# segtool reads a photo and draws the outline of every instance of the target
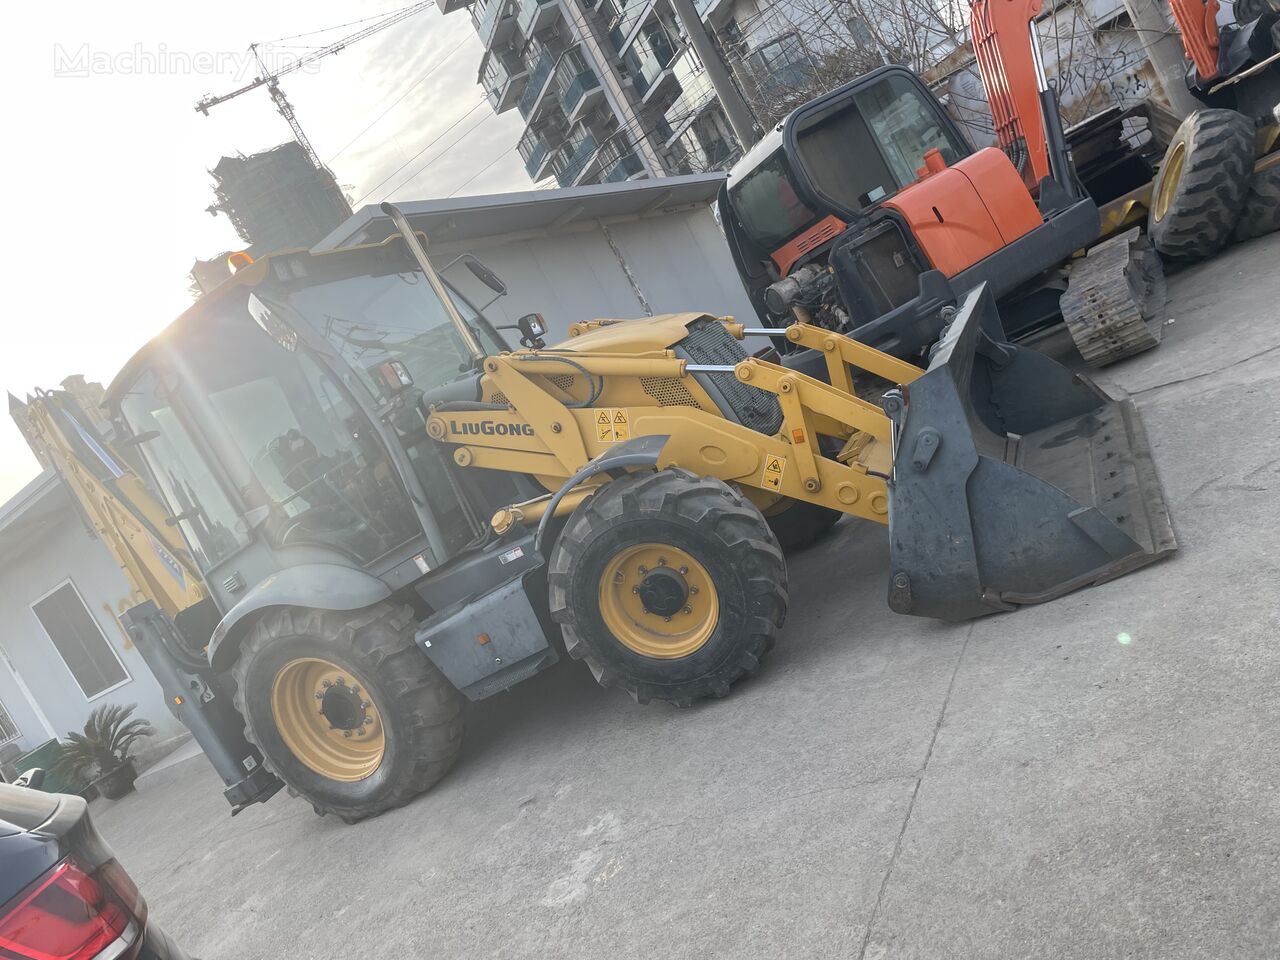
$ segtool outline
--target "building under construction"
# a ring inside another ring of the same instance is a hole
[[[265,251],[311,246],[348,218],[352,211],[330,171],[313,163],[300,143],[290,141],[271,149],[247,156],[223,157],[210,172],[215,180],[216,202],[208,208],[211,214],[225,213],[246,245]]]

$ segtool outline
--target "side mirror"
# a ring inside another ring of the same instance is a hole
[[[469,271],[482,283],[498,296],[504,296],[508,292],[505,283],[489,268],[481,261],[473,256],[468,255],[465,260],[465,264]]]
[[[517,327],[521,334],[521,344],[531,349],[540,349],[546,346],[544,338],[546,331],[545,321],[542,315],[537,313],[531,313],[520,317],[517,321]]]
[[[390,360],[374,365],[370,371],[387,399],[392,399],[408,388],[412,387],[414,382],[409,370],[401,360]]]
[[[14,781],[15,785],[37,790],[41,788],[46,776],[45,770],[40,768],[33,768],[24,772]]]

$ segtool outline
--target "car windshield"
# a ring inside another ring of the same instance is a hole
[[[454,379],[471,366],[468,350],[424,275],[417,271],[343,277],[294,289],[285,296],[287,303],[340,352],[376,395],[381,381],[374,372],[381,364],[392,360],[404,363],[417,387],[426,391]],[[486,352],[497,353],[506,349],[461,296],[453,299]]]

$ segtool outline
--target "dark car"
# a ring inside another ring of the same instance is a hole
[[[136,886],[93,827],[84,799],[0,783],[0,960],[189,960],[165,934],[147,921],[147,907]]]

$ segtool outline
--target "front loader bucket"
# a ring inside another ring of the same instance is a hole
[[[883,404],[894,424],[895,456],[889,499],[891,558],[890,605],[896,612],[958,621],[1051,598],[1123,575],[1176,550],[1176,542],[1140,417],[1131,399],[1113,399],[1087,379],[1032,350],[992,340],[981,329],[998,318],[993,297],[984,283],[967,294],[935,347],[927,373],[884,397]]]

